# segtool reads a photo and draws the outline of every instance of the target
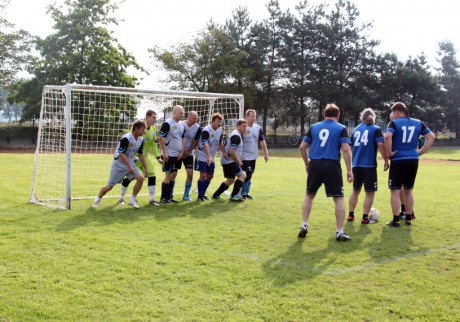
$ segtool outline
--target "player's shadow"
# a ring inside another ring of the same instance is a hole
[[[354,236],[352,242],[337,242],[334,236],[328,237],[325,247],[313,249],[308,246],[310,238],[318,238],[318,237],[306,235],[308,236],[304,239],[297,238],[285,252],[264,262],[262,268],[266,275],[273,279],[274,285],[281,286],[288,285],[300,280],[305,280],[312,279],[327,272],[331,266],[335,263],[338,258],[356,250],[359,244],[365,236],[356,233],[355,229],[350,229],[347,233]]]
[[[411,234],[413,227],[405,225],[404,220],[401,220],[401,227],[391,227],[383,223],[380,236],[370,243],[368,248],[370,256],[377,262],[382,262],[390,260],[396,260],[412,253],[411,247],[413,243]]]

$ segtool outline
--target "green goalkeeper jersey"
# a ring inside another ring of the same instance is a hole
[[[160,156],[158,146],[157,131],[156,127],[152,124],[147,130],[146,128],[144,135],[143,134],[144,146],[144,156],[148,156],[151,153],[157,160]]]

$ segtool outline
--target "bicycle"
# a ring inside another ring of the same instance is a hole
[[[287,141],[291,146],[295,146],[299,144],[303,139],[306,135],[305,130],[301,135],[299,134],[292,134],[288,136]]]

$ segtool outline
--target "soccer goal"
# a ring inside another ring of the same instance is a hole
[[[121,136],[127,133],[136,119],[144,119],[146,110],[151,109],[158,113],[157,129],[164,120],[171,116],[173,105],[183,105],[186,117],[189,111],[197,111],[200,117],[199,121],[201,126],[209,124],[214,113],[219,112],[224,116],[223,133],[228,134],[233,130],[237,120],[243,117],[244,107],[244,95],[178,91],[145,90],[129,88],[77,85],[66,85],[64,86],[45,86],[43,90],[37,145],[35,156],[34,169],[29,202],[53,207],[70,209],[72,200],[81,199],[92,199],[107,182],[114,152]],[[119,192],[116,188],[109,192],[108,196],[117,196]]]

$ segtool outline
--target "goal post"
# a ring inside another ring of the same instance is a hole
[[[224,116],[223,133],[228,134],[233,130],[238,119],[243,118],[244,110],[244,95],[182,91],[168,91],[102,86],[79,85],[52,86],[48,85],[43,88],[37,143],[29,202],[53,207],[70,209],[73,199],[92,199],[107,182],[111,163],[116,147],[122,135],[128,132],[135,120],[144,118],[147,110],[154,110],[158,115],[157,129],[163,121],[171,116],[173,106],[180,105],[184,107],[186,117],[189,111],[198,111],[200,126],[204,127],[211,122],[212,115],[218,111]],[[107,196],[115,196],[120,193],[114,188]]]

